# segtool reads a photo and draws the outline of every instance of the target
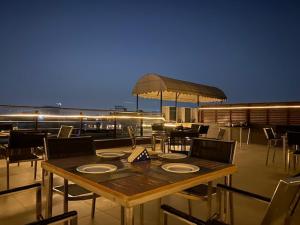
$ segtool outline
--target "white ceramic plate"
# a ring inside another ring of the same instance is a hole
[[[99,156],[103,158],[114,158],[121,157],[125,155],[125,153],[121,152],[101,152],[97,153],[97,156]]]
[[[96,174],[100,174],[112,172],[116,170],[117,170],[117,166],[110,164],[86,164],[88,165],[83,165],[76,168],[77,171],[83,173]]]
[[[199,167],[194,165],[182,163],[170,163],[162,165],[162,169],[164,169],[166,171],[176,173],[191,173],[199,171],[200,169]]]
[[[167,159],[183,159],[187,157],[187,155],[178,153],[167,153],[163,154],[160,154],[159,157]]]

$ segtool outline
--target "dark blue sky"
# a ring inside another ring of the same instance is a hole
[[[123,105],[133,108],[135,99],[131,94],[132,87],[140,76],[149,72],[154,72],[185,80],[216,86],[224,90],[230,102],[291,101],[300,101],[300,1],[232,1],[228,0],[186,1],[92,1],[0,1],[0,65],[1,87],[0,104],[55,105],[56,102],[62,102],[65,107],[111,108],[115,105]],[[145,99],[141,104],[146,109],[158,109],[159,103],[148,103]]]

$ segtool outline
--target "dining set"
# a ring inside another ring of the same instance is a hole
[[[148,202],[157,199],[161,201],[162,198],[172,194],[201,195],[206,197],[210,215],[211,213],[212,195],[215,190],[212,185],[212,181],[226,176],[227,184],[230,184],[231,175],[238,170],[233,163],[235,146],[235,142],[227,142],[215,140],[195,139],[190,155],[175,153],[150,154],[146,149],[141,149],[138,147],[131,152],[113,152],[105,150],[98,150],[96,154],[91,151],[85,151],[82,144],[80,148],[76,148],[83,139],[87,146],[89,137],[83,137],[79,138],[69,138],[68,142],[73,148],[65,148],[65,154],[60,151],[61,157],[52,158],[51,155],[57,155],[50,151],[48,160],[42,162],[42,169],[48,172],[47,187],[47,194],[46,217],[52,216],[53,174],[64,178],[65,190],[69,181],[93,193],[97,196],[101,196],[121,205],[121,224],[132,225],[134,222],[133,207],[139,206],[141,211],[140,216],[141,224],[143,224],[143,205]],[[202,191],[197,194],[197,186],[206,184],[204,189],[199,187]],[[67,201],[64,201],[64,209],[66,213],[68,209]],[[130,163],[128,159],[133,155],[137,158]],[[212,154],[208,152],[214,149],[220,154]],[[67,192],[65,192],[64,199],[67,199]],[[160,204],[157,211],[160,212]],[[68,153],[66,149],[70,149]],[[76,142],[76,144],[69,143]]]
[[[77,211],[69,211],[69,201],[92,200],[91,217],[95,216],[96,201],[101,205],[101,197],[120,205],[121,225],[133,225],[137,219],[134,215],[134,208],[139,208],[139,224],[144,224],[144,205],[156,199],[158,203],[157,208],[158,220],[155,224],[167,224],[169,215],[191,224],[226,225],[226,222],[234,223],[233,193],[249,197],[267,203],[269,207],[264,219],[262,225],[270,225],[279,217],[289,221],[300,199],[300,180],[299,176],[282,180],[278,184],[272,198],[262,196],[232,187],[233,175],[238,169],[235,164],[236,148],[237,142],[232,140],[228,141],[216,138],[208,138],[199,134],[200,127],[196,129],[185,130],[180,128],[172,132],[177,137],[184,140],[188,148],[172,149],[172,139],[170,132],[165,140],[168,140],[168,151],[158,151],[145,145],[138,145],[133,141],[132,149],[125,148],[109,149],[96,149],[93,138],[89,136],[72,136],[73,126],[62,126],[56,136],[38,132],[24,132],[11,130],[7,132],[8,142],[4,147],[7,164],[7,190],[0,192],[0,196],[29,189],[36,189],[36,212],[37,224],[50,224],[51,220],[70,221],[70,225],[77,224]],[[29,161],[35,164],[34,180],[36,177],[36,162],[41,159],[42,177],[42,184],[38,182],[34,184],[11,189],[9,185],[9,164]],[[188,213],[181,211],[170,205],[166,204],[165,197],[175,195],[187,201]],[[192,201],[205,201],[207,205],[207,216],[203,219],[199,219],[198,215],[193,215]],[[62,214],[53,217],[53,194],[59,194],[63,196]],[[41,195],[42,185],[44,184],[46,201],[44,217],[42,216]],[[165,130],[157,127],[153,130],[153,134],[166,134]],[[59,177],[63,182],[55,183],[54,176]],[[24,151],[27,158],[21,158]],[[220,184],[214,185],[221,180],[225,180]],[[282,210],[278,214],[277,207]],[[212,205],[216,205],[216,209],[213,209]],[[195,136],[190,135],[198,132]],[[163,146],[167,145],[164,141]]]
[[[267,140],[267,147],[266,166],[268,166],[269,160],[269,156],[271,152],[271,148],[273,148],[273,152],[272,161],[274,164],[275,160],[276,154],[278,142],[282,142],[282,150],[284,165],[284,170],[288,172],[292,169],[294,169],[295,170],[299,162],[300,150],[299,148],[300,144],[300,132],[296,131],[288,130],[281,135],[278,135],[272,127],[265,127],[267,128],[263,128],[264,133]]]

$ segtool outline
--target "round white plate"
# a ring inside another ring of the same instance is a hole
[[[82,173],[97,174],[107,173],[112,172],[116,170],[117,170],[117,166],[110,164],[86,164],[88,165],[83,165],[76,168],[77,171]]]
[[[182,159],[187,158],[187,155],[179,153],[167,153],[163,154],[160,154],[159,157],[167,159]]]
[[[114,158],[121,157],[125,155],[125,153],[121,152],[101,152],[96,154],[98,155],[96,156],[99,156],[103,158]]]
[[[191,173],[199,171],[200,169],[199,167],[194,165],[182,163],[170,163],[162,165],[162,169],[164,169],[166,171],[176,173]]]

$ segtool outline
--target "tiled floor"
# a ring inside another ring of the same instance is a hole
[[[267,196],[271,196],[279,179],[283,178],[295,173],[288,174],[283,168],[282,151],[278,147],[275,163],[267,167],[265,166],[266,146],[249,144],[249,146],[244,145],[242,149],[237,148],[236,161],[238,171],[233,177],[233,186]],[[0,225],[14,225],[23,224],[34,220],[35,204],[35,194],[33,190],[0,198]],[[120,224],[120,206],[108,200],[101,197],[97,199],[95,218],[92,220],[90,216],[91,208],[91,200],[71,202],[69,204],[69,210],[78,210],[79,218],[79,224],[86,225],[94,224],[105,225],[115,225]],[[250,225],[259,224],[266,209],[266,204],[236,196],[234,196],[234,200],[235,224],[242,225]],[[33,183],[33,169],[29,163],[22,163],[19,167],[16,165],[11,165],[11,186],[13,187]],[[158,212],[158,201],[153,201],[145,204],[145,225],[153,225],[157,224]],[[187,201],[177,196],[172,195],[163,199],[163,202],[170,204],[179,209],[187,211]],[[193,214],[203,218],[206,216],[206,203],[199,201],[192,201],[193,210]],[[4,190],[6,186],[6,170],[4,160],[0,160],[0,190]],[[62,212],[62,197],[54,193],[53,208],[53,214],[55,215]],[[300,207],[298,207],[293,221],[293,225],[300,225]],[[180,225],[184,223],[170,217],[168,225]],[[139,211],[137,207],[135,211],[136,217],[135,224],[140,224],[138,217]],[[62,182],[59,177],[54,177],[54,183]],[[41,178],[40,168],[37,179]]]

